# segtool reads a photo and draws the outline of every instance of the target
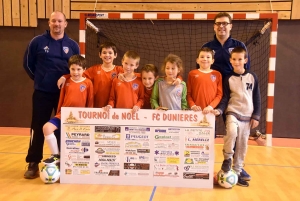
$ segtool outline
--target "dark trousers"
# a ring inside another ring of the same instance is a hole
[[[44,139],[43,128],[44,124],[50,120],[53,109],[56,114],[59,97],[59,93],[49,93],[41,91],[35,90],[32,97],[32,114],[31,131],[30,129],[31,135],[29,145],[28,153],[26,157],[26,162],[34,162],[38,163],[42,160],[43,156],[43,151]],[[60,130],[55,131],[55,135],[57,139],[59,147],[60,147]]]

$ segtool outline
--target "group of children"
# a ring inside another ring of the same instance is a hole
[[[180,57],[171,53],[165,58],[161,69],[164,75],[158,78],[158,69],[152,64],[147,64],[141,68],[141,74],[133,72],[139,67],[140,57],[135,51],[127,51],[122,58],[122,66],[116,66],[112,63],[117,56],[116,46],[111,42],[105,42],[100,46],[99,55],[103,62],[102,64],[95,65],[85,70],[85,59],[79,55],[72,56],[69,61],[70,75],[66,75],[58,80],[58,87],[61,88],[60,98],[57,115],[44,125],[43,129],[46,141],[52,154],[51,157],[43,161],[46,164],[59,162],[59,151],[56,138],[53,132],[57,129],[60,129],[60,117],[61,107],[93,107],[102,108],[107,111],[112,108],[131,108],[133,113],[141,109],[169,109],[174,110],[191,109],[196,112],[201,111],[205,114],[212,113],[217,116],[225,112],[227,133],[224,138],[224,150],[223,148],[224,160],[222,166],[222,170],[227,171],[231,170],[231,165],[234,152],[232,147],[237,139],[236,155],[234,159],[233,169],[239,174],[245,157],[247,146],[247,140],[250,133],[250,127],[254,127],[258,125],[260,114],[260,98],[258,85],[256,75],[244,69],[244,65],[247,61],[247,53],[245,49],[241,47],[237,47],[232,50],[230,59],[233,69],[232,75],[224,80],[224,86],[222,86],[222,75],[217,71],[209,68],[214,61],[214,51],[206,47],[200,49],[196,61],[200,68],[189,72],[187,86],[180,75],[183,71],[183,63]],[[239,177],[239,183],[243,186],[248,186],[248,183]]]

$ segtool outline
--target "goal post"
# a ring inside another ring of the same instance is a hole
[[[102,62],[98,56],[99,50],[98,51],[99,44],[107,40],[114,42],[117,45],[118,55],[115,61],[115,65],[121,65],[121,59],[124,53],[128,50],[135,50],[141,55],[140,67],[148,63],[155,64],[159,70],[165,56],[170,53],[176,54],[182,58],[184,65],[184,72],[183,77],[185,82],[189,71],[196,68],[196,60],[197,54],[202,45],[207,42],[213,40],[214,35],[213,26],[213,20],[216,14],[208,13],[184,13],[134,12],[114,13],[105,12],[101,13],[81,13],[79,27],[79,41],[81,54],[86,57],[88,66],[94,65]],[[262,98],[262,113],[260,124],[258,128],[261,132],[267,134],[267,146],[272,146],[273,113],[275,81],[275,70],[277,38],[278,13],[228,13],[232,16],[233,22],[233,26],[231,32],[232,37],[245,43],[250,56],[251,70],[255,72],[258,76]],[[224,133],[224,125],[222,119],[218,117],[217,122],[217,133]]]

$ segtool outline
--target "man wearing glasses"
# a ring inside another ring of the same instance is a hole
[[[214,62],[210,68],[219,71],[222,75],[223,80],[227,75],[231,74],[232,70],[233,70],[229,60],[231,50],[238,46],[247,49],[244,43],[235,39],[231,38],[230,32],[232,28],[232,19],[230,15],[228,13],[224,12],[220,12],[215,16],[214,21],[214,27],[215,35],[213,40],[206,43],[201,47],[207,47],[211,48],[214,52],[215,53],[214,58]],[[249,63],[250,57],[246,66],[247,69],[251,68],[250,67],[250,61]]]
[[[226,76],[230,75],[233,71],[230,61],[230,52],[236,47],[242,47],[247,50],[247,49],[244,43],[235,39],[231,38],[230,32],[232,28],[232,18],[228,13],[224,12],[220,12],[215,16],[214,21],[214,28],[215,34],[213,40],[206,43],[201,48],[206,47],[211,48],[214,52],[214,62],[210,68],[219,71],[222,75],[223,81]],[[243,168],[240,174],[242,179],[246,181],[250,181],[251,177]],[[248,61],[246,65],[245,63],[245,68],[250,69],[250,58],[248,54]],[[224,124],[227,116],[223,115]]]

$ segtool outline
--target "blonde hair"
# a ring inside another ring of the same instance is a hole
[[[179,71],[181,71],[178,73],[182,73],[183,71],[183,63],[180,57],[174,54],[169,54],[164,60],[164,61],[161,67],[161,71],[165,74],[165,70],[167,62],[169,62],[173,64],[175,63],[177,66]]]
[[[122,62],[125,58],[125,57],[130,58],[136,60],[137,60],[136,66],[137,65],[139,65],[140,57],[138,53],[134,51],[130,50],[126,52],[125,52],[124,56],[123,55]]]

